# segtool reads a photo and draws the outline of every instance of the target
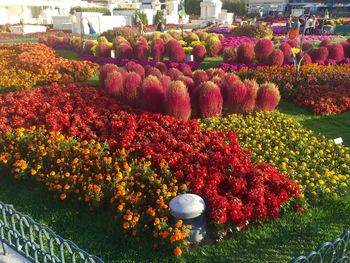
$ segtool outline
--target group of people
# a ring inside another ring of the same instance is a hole
[[[305,28],[305,34],[316,34],[318,28],[322,30],[323,25],[322,24],[322,20],[321,23],[320,23],[315,15],[310,15],[310,16],[306,18],[302,17],[296,18],[296,19],[290,16],[287,21],[286,24],[287,32],[289,32],[289,30],[293,28],[298,29],[304,30]]]

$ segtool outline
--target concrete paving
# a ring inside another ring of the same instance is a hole
[[[7,246],[5,244],[7,252],[7,253],[6,257],[3,253],[2,247],[0,244],[0,263],[30,263],[30,261],[29,261],[23,257],[15,251]]]

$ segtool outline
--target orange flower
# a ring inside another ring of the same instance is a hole
[[[173,251],[174,255],[177,256],[181,256],[182,255],[182,251],[180,247],[175,247]]]

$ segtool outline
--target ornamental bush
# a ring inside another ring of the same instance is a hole
[[[134,72],[130,72],[126,74],[124,84],[123,97],[125,101],[127,104],[135,107],[139,107],[140,105],[140,99],[141,87],[142,81],[141,76]]]
[[[222,50],[222,45],[221,41],[217,35],[215,34],[209,34],[205,41],[207,53],[209,57],[216,57],[220,55]]]
[[[231,83],[227,80],[231,80],[236,78],[236,76],[232,77],[234,78],[225,78],[225,83],[223,84],[224,86],[226,99],[225,97],[225,109],[229,114],[234,113],[243,113],[243,103],[246,97],[247,93],[247,89],[244,83],[237,77],[238,79]]]
[[[284,55],[284,63],[286,63],[290,61],[291,59],[292,54],[291,47],[287,42],[285,42],[281,44],[279,48],[283,53]]]
[[[223,50],[223,59],[224,63],[235,63],[237,59],[237,55],[236,48],[232,47],[225,47]]]
[[[329,46],[328,47],[328,53],[329,51],[328,59],[331,59],[337,61],[335,62],[339,62],[344,59],[344,50],[342,45],[340,44],[334,44]]]
[[[193,78],[195,85],[198,85],[209,80],[209,78],[207,74],[204,70],[197,70],[193,72]]]
[[[116,98],[121,98],[123,93],[123,89],[124,81],[122,73],[121,73],[118,71],[113,71],[109,73],[108,72],[105,82],[105,88],[107,92],[111,95]]]
[[[185,53],[184,49],[181,45],[177,40],[170,40],[166,45],[166,52],[169,57],[170,60],[174,62],[182,62],[184,61],[186,56]]]
[[[310,55],[313,61],[324,61],[328,58],[329,52],[327,47],[321,46],[320,48],[314,49],[310,51]]]
[[[275,84],[271,83],[267,83],[260,85],[260,87],[257,94],[256,105],[257,110],[262,111],[266,111],[270,112],[274,110],[277,106],[280,100],[280,93],[278,88]]]
[[[191,115],[191,105],[190,98],[189,94],[185,85],[182,81],[178,80],[179,81],[174,81],[170,83],[169,87],[167,89],[165,98],[166,114],[171,115],[169,116],[174,116],[176,119],[185,121],[189,120],[189,119]]]
[[[155,113],[162,113],[164,112],[164,108],[165,92],[163,87],[161,83],[157,77],[150,75],[143,80],[142,87],[142,105],[144,110],[147,111]]]
[[[237,61],[238,63],[249,64],[253,63],[254,55],[254,49],[252,45],[251,44],[243,43],[237,49]]]
[[[99,79],[100,85],[101,87],[105,87],[105,81],[107,77],[107,74],[118,70],[118,67],[116,65],[112,64],[106,64],[102,66],[101,65],[99,72]]]
[[[146,42],[141,39],[139,39],[136,43],[134,47],[134,55],[137,60],[146,61],[148,56],[148,45],[146,40]]]
[[[321,46],[326,47],[332,44],[330,38],[326,38],[320,42],[320,48]]]
[[[153,55],[153,60],[158,62],[161,61],[165,52],[165,45],[164,41],[160,38],[155,38],[152,43],[151,49],[152,57]]]
[[[130,43],[126,41],[121,43],[115,48],[116,53],[116,57],[120,59],[127,59],[132,57],[133,53],[133,49]]]
[[[201,44],[198,44],[194,46],[192,52],[194,59],[197,63],[199,63],[203,62],[207,54],[207,52],[205,46]]]
[[[223,99],[221,94],[220,89],[217,85],[210,81],[204,83],[202,83],[199,88],[199,106],[200,116],[203,118],[208,118],[212,117],[219,116],[222,114],[222,109]]]
[[[246,80],[245,79],[244,84],[246,88],[246,95],[243,101],[242,106],[242,113],[246,114],[251,113],[254,111],[256,102],[257,94],[259,87],[258,83],[254,80]]]
[[[270,39],[264,38],[265,39],[260,39],[256,44],[254,48],[255,54],[256,59],[261,63],[265,63],[268,58],[273,51],[273,43]]]
[[[284,56],[283,52],[279,49],[275,49],[269,56],[267,61],[269,66],[282,66],[284,62],[285,57]]]

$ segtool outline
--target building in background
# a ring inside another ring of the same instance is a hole
[[[261,14],[265,16],[269,15],[270,16],[283,15],[286,9],[287,3],[288,5],[288,0],[248,0],[248,13],[253,14]]]
[[[350,0],[289,0],[286,11],[288,13],[292,13],[293,9],[299,9],[303,10],[305,14],[310,14],[323,15],[327,9],[329,11],[331,15],[332,16],[338,17],[343,16],[350,16]]]

